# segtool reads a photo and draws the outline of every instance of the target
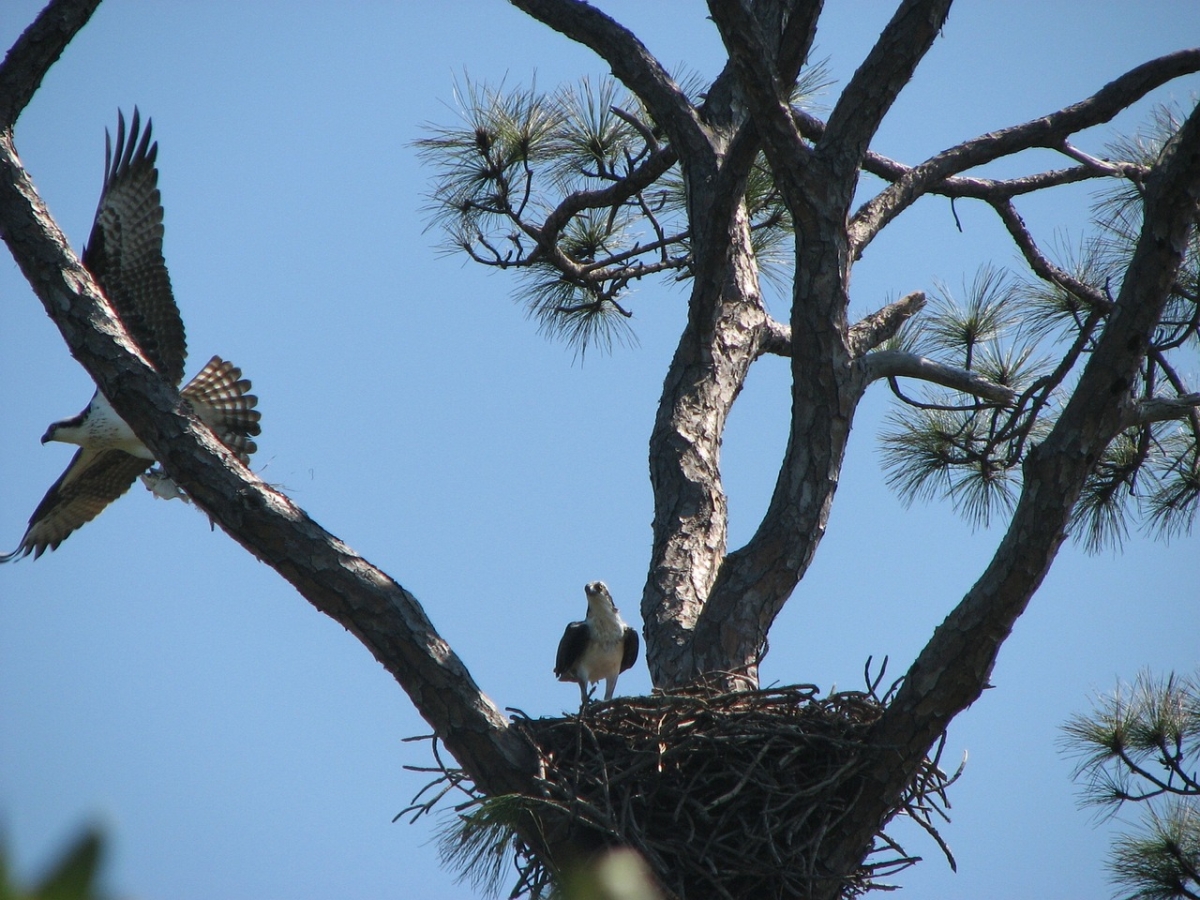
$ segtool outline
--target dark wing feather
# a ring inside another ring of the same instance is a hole
[[[589,629],[583,621],[569,623],[566,629],[558,647],[554,672],[560,680],[575,680],[568,672],[582,655],[587,647]]]
[[[104,183],[92,230],[83,255],[83,263],[96,280],[128,332],[152,364],[175,387],[182,381],[186,351],[184,327],[173,294],[163,255],[163,217],[156,164],[157,143],[151,144],[151,123],[139,135],[140,117],[136,107],[127,139],[123,114],[119,114],[115,153],[106,131],[106,158]]]
[[[0,564],[32,553],[36,559],[47,549],[53,550],[74,531],[94,518],[112,502],[126,492],[140,474],[152,465],[152,461],[138,458],[119,450],[108,450],[96,453],[80,448],[66,470],[48,491],[30,519],[28,528],[18,548],[9,554],[0,555]]]
[[[619,672],[623,672],[631,668],[637,660],[639,649],[639,637],[636,631],[632,628],[627,626],[624,631],[623,640],[624,645],[622,661]]]

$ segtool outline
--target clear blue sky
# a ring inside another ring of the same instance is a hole
[[[679,287],[645,283],[633,299],[640,347],[576,362],[570,350],[543,340],[511,297],[515,282],[440,253],[422,212],[428,180],[411,147],[426,122],[451,122],[454,77],[543,86],[605,71],[599,60],[501,2],[160,2],[108,0],[54,68],[18,124],[17,146],[46,202],[78,249],[87,235],[101,183],[104,129],[136,104],[154,120],[166,217],[166,258],[188,331],[191,374],[214,352],[235,360],[253,380],[265,419],[255,466],[328,528],[411,590],[493,700],[535,715],[556,715],[576,703],[576,688],[553,681],[551,660],[564,623],[584,613],[583,583],[603,578],[634,623],[648,558],[651,510],[645,448],[663,375],[685,312]],[[429,763],[426,745],[400,742],[428,730],[400,689],[360,645],[189,507],[155,500],[138,487],[50,555],[0,569],[0,831],[28,876],[85,820],[105,824],[114,842],[107,881],[119,895],[147,900],[470,897],[438,864],[430,824],[391,824],[425,780],[401,767]],[[952,727],[949,757],[971,753],[945,834],[960,862],[954,876],[929,841],[913,833],[908,847],[928,860],[900,878],[908,898],[1105,897],[1102,864],[1110,831],[1076,808],[1069,763],[1056,748],[1059,723],[1139,668],[1193,670],[1200,645],[1196,535],[1162,546],[1135,537],[1120,556],[1065,551],[1000,656],[992,689]],[[865,658],[890,655],[897,676],[982,569],[1000,532],[971,529],[940,503],[906,509],[882,482],[876,436],[888,400],[879,388],[860,412],[826,541],[773,632],[763,681],[858,688]],[[962,1],[874,146],[905,162],[1083,98],[1136,63],[1200,41],[1195,2],[1076,3]],[[37,442],[49,422],[79,412],[94,390],[6,253],[0,278],[0,550],[15,548],[31,511],[70,458],[71,448]],[[961,234],[944,202],[930,200],[903,214],[854,271],[855,313],[940,280],[957,286],[987,260],[1009,265],[1016,256],[989,212],[960,202]],[[769,494],[786,431],[786,366],[768,359],[755,370],[730,422],[723,457],[735,545],[749,536]],[[601,3],[637,31],[663,61],[713,75],[721,48],[701,2]],[[889,2],[829,3],[818,46],[843,84],[881,29]],[[1086,190],[1020,206],[1041,240],[1077,240],[1085,222]],[[0,38],[5,49],[35,15],[41,0],[4,0]],[[650,689],[643,665],[621,678],[622,693]],[[1103,127],[1080,142],[1097,152],[1113,132]],[[1156,95],[1188,101],[1196,79]]]

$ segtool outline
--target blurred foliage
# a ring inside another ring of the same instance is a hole
[[[14,881],[6,850],[0,845],[0,900],[103,900],[106,896],[99,888],[99,871],[104,849],[104,837],[97,828],[88,828],[81,832],[63,851],[60,857],[49,865],[44,875],[30,889],[21,888]]]
[[[596,860],[569,873],[558,900],[661,900],[662,896],[655,884],[649,868],[637,853],[629,849],[609,850]]]
[[[458,807],[442,826],[438,837],[439,855],[444,866],[457,873],[456,881],[469,884],[486,897],[500,897],[510,868],[515,868],[517,881],[509,896],[549,897],[553,900],[661,900],[662,896],[646,863],[634,850],[626,848],[607,850],[594,859],[576,864],[563,873],[561,885],[553,885],[545,877],[545,870],[528,864],[529,860],[522,858],[516,830],[520,819],[538,801],[518,795],[504,795],[491,798],[482,797]]]

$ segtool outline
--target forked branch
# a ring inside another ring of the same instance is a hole
[[[1174,285],[1190,232],[1196,227],[1200,189],[1200,111],[1196,109],[1173,138],[1147,180],[1144,219],[1136,249],[1124,277],[1120,294],[1075,389],[1050,433],[1027,458],[1021,496],[1005,536],[986,571],[932,637],[906,675],[904,683],[876,727],[878,800],[891,798],[951,719],[979,697],[987,683],[999,649],[1047,572],[1062,541],[1073,506],[1102,451],[1120,431],[1128,416],[1129,390],[1143,364],[1150,341]],[[833,871],[847,871],[859,854],[850,838],[832,852],[828,863]],[[869,836],[863,831],[858,839],[864,845]]]
[[[948,177],[1006,156],[1036,147],[1061,148],[1075,132],[1106,122],[1154,89],[1178,77],[1200,71],[1200,48],[1176,52],[1141,65],[1111,82],[1091,97],[1053,113],[1022,124],[977,137],[940,153],[910,170],[905,176],[862,206],[852,217],[850,233],[856,256],[897,215]]]

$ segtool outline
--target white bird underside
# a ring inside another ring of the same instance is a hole
[[[554,675],[561,681],[577,682],[580,687],[582,703],[587,704],[588,686],[603,680],[606,684],[604,700],[611,700],[620,673],[632,667],[637,658],[639,643],[637,632],[622,620],[607,588],[602,582],[593,582],[584,587],[588,600],[588,614],[584,621],[569,623],[558,648]]]
[[[99,391],[81,416],[53,425],[42,440],[77,444],[81,447],[59,479],[49,489],[31,517],[25,535],[15,551],[0,555],[0,564],[32,553],[36,559],[48,549],[56,549],[69,535],[95,517],[130,488],[137,478],[151,467],[155,459]],[[241,378],[241,369],[215,356],[181,392],[200,418],[245,465],[257,447],[251,436],[260,432],[257,397],[249,393],[250,381]],[[163,472],[146,485],[157,497],[186,497]]]
[[[128,425],[115,411],[105,396],[97,390],[88,406],[81,415],[78,425],[60,425],[48,431],[45,439],[78,445],[95,453],[111,450],[121,451],[131,456],[153,462],[153,456]],[[66,484],[80,473],[68,470]]]

